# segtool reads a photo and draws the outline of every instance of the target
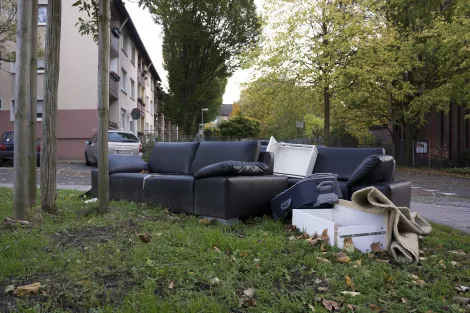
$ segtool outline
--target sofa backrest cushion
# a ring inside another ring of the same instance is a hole
[[[198,148],[192,164],[189,171],[189,175],[193,175],[202,168],[212,164],[230,160],[234,161],[253,162],[258,161],[260,150],[260,145],[259,141],[254,140],[252,141],[243,141],[231,142],[213,141],[201,142]]]
[[[148,162],[151,173],[172,174],[188,174],[199,144],[198,142],[183,142],[177,143],[157,142],[153,148]]]
[[[385,150],[382,148],[341,148],[317,146],[318,153],[314,168],[312,173],[333,173],[338,175],[338,180],[347,181],[356,168],[370,155],[385,155]]]

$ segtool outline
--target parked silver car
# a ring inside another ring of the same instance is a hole
[[[137,136],[131,132],[125,131],[109,130],[108,133],[108,153],[111,154],[134,155],[142,155],[142,145]],[[99,134],[95,133],[90,140],[86,141],[85,150],[85,157],[86,165],[89,166],[93,163],[96,164],[98,163],[98,145],[99,147],[98,139],[98,135]]]

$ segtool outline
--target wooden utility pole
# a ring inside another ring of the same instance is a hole
[[[41,195],[41,207],[45,212],[56,213],[56,183],[57,143],[57,118],[58,96],[58,87],[60,67],[60,52],[61,30],[61,6],[62,0],[48,0],[48,11],[46,31],[45,70],[44,95],[44,104],[42,124],[42,139],[40,179]]]
[[[99,212],[106,213],[109,209],[110,198],[109,193],[109,179],[108,156],[108,136],[109,114],[109,70],[110,48],[110,0],[100,0],[99,15],[99,36],[98,40],[99,52],[99,61],[98,107],[99,123],[98,140],[99,144],[98,159],[98,190]]]
[[[23,220],[28,220],[29,199],[28,186],[29,175],[28,166],[28,134],[28,123],[27,108],[30,104],[30,81],[31,65],[30,61],[31,43],[32,0],[17,0],[17,22],[16,45],[15,85],[15,101],[14,144],[14,175],[15,179],[14,192],[14,214],[16,219]]]
[[[31,34],[30,47],[31,51],[30,60],[30,103],[27,110],[28,120],[28,172],[29,180],[28,184],[29,206],[31,207],[35,207],[37,203],[36,196],[37,198],[37,181],[36,177],[37,161],[37,152],[36,143],[37,137],[36,133],[37,115],[37,55],[38,33],[38,1],[34,0],[32,1],[31,28]]]

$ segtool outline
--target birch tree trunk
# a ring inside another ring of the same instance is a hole
[[[14,211],[15,219],[24,220],[28,219],[29,198],[28,189],[28,183],[29,175],[28,166],[28,123],[27,108],[30,104],[30,65],[31,31],[31,24],[32,0],[18,0],[17,5],[17,22],[16,45],[15,94],[15,111],[14,134],[14,175],[15,179],[14,192]]]
[[[61,19],[61,4],[62,0],[48,0],[48,11],[46,33],[45,66],[44,99],[44,103],[42,125],[42,138],[41,161],[40,175],[41,199],[41,207],[45,212],[56,213],[56,183],[57,143],[57,118],[58,96],[58,88],[60,64]]]
[[[30,103],[28,107],[28,160],[28,172],[29,180],[28,184],[29,206],[31,207],[35,207],[37,203],[36,199],[37,195],[37,181],[36,177],[37,159],[36,141],[37,139],[36,131],[37,117],[37,54],[38,32],[38,2],[34,0],[32,2],[31,27],[31,34],[30,47],[31,51],[30,60],[30,91],[31,95],[30,99]]]
[[[98,96],[99,131],[98,140],[99,144],[98,159],[98,189],[99,213],[106,213],[109,209],[109,179],[108,156],[108,135],[109,113],[109,70],[110,48],[110,0],[100,0],[99,33],[98,43],[99,47],[99,73]]]

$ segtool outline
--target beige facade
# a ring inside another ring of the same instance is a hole
[[[60,159],[74,159],[79,160],[84,158],[84,143],[97,131],[98,67],[98,47],[91,36],[81,36],[75,24],[80,16],[86,19],[85,13],[79,12],[77,7],[72,7],[70,0],[62,0],[62,19],[60,73],[58,96],[58,155]],[[112,0],[112,9],[111,36],[110,71],[118,75],[118,83],[111,78],[116,76],[110,75],[110,129],[130,130],[141,136],[144,131],[156,129],[154,115],[156,110],[154,101],[157,90],[156,85],[160,79],[154,67],[150,66],[152,62],[121,0]],[[0,67],[0,133],[7,130],[13,130],[14,116],[14,96],[15,62],[1,62]],[[41,137],[41,120],[44,74],[43,60],[39,59],[38,64],[38,119],[37,136]],[[40,8],[39,41],[43,46],[45,29],[44,16],[47,12],[47,0],[38,0]],[[137,120],[132,120],[131,111],[138,108],[142,116]],[[139,78],[139,68],[145,71],[146,80]],[[145,106],[139,105],[139,96],[144,101],[149,99]],[[16,45],[11,44],[12,52]],[[132,63],[132,56],[136,59]]]

